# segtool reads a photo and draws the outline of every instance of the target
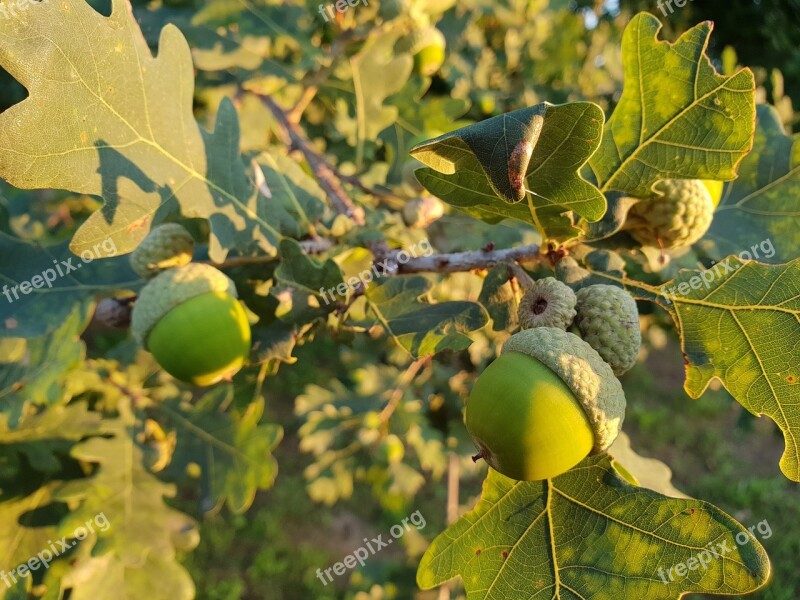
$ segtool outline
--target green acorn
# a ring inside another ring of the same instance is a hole
[[[445,61],[445,55],[446,41],[444,36],[436,27],[425,27],[415,31],[400,41],[398,45],[398,50],[413,55],[414,59],[414,70],[417,74],[428,77],[436,73]]]
[[[518,315],[521,328],[526,329],[541,327],[554,327],[566,330],[572,322],[576,314],[575,310],[576,296],[572,289],[552,277],[536,280],[526,289],[518,309]]]
[[[164,271],[155,277],[141,290],[132,314],[131,331],[139,344],[152,353],[156,360],[165,370],[178,379],[201,386],[209,385],[231,377],[240,370],[249,355],[251,335],[246,313],[238,301],[234,283],[220,271],[208,265],[192,263]]]
[[[191,262],[194,248],[194,240],[187,230],[179,224],[173,223],[166,223],[153,228],[150,232],[130,256],[130,263],[133,270],[142,277],[148,279],[154,277],[163,270],[184,265]]]
[[[616,375],[622,375],[635,365],[641,344],[641,335],[638,311],[635,300],[624,290],[615,286],[598,284],[583,288],[577,292],[576,315],[574,324],[580,335],[609,364]]]
[[[626,402],[622,387],[609,366],[592,347],[575,335],[558,328],[541,327],[521,331],[507,340],[500,355],[479,377],[466,404],[465,425],[480,453],[474,459],[483,458],[496,470],[516,480],[539,480],[552,478],[569,470],[590,454],[602,452],[612,444],[621,429],[624,418]]]

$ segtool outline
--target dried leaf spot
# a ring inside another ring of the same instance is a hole
[[[508,173],[510,186],[516,197],[520,199],[524,196],[524,179],[533,151],[533,144],[529,141],[523,140],[516,145],[509,158],[508,165]]]

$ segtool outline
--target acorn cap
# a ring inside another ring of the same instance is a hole
[[[630,209],[625,227],[636,241],[645,246],[673,249],[692,245],[703,237],[711,225],[715,209],[714,201],[708,188],[702,181],[694,179],[690,180],[667,179],[659,181],[653,186],[654,191],[660,194],[639,202]]]
[[[594,431],[594,453],[603,452],[612,444],[621,429],[625,414],[626,401],[623,389],[610,367],[592,347],[574,334],[555,328],[542,327],[520,331],[510,337],[503,346],[501,353],[516,352],[525,354],[539,361],[551,369],[570,389],[583,407]]]
[[[553,327],[566,330],[571,324],[576,315],[576,296],[571,288],[552,277],[548,277],[535,281],[527,287],[518,308],[519,323],[522,329],[526,329],[542,327]]]
[[[130,263],[133,270],[143,278],[151,278],[166,269],[181,266],[191,262],[194,248],[194,241],[191,235],[182,225],[175,223],[166,223],[153,228],[150,232],[130,256]]]
[[[134,307],[131,323],[131,330],[138,343],[147,349],[147,338],[150,332],[164,315],[177,306],[190,299],[208,292],[223,292],[235,298],[238,297],[235,285],[224,273],[209,265],[197,263],[191,263],[184,266],[163,271],[142,288]]]
[[[577,292],[576,317],[574,323],[581,338],[596,350],[617,376],[624,374],[636,364],[641,344],[641,335],[638,310],[636,302],[630,294],[620,287],[604,284],[596,284],[581,289]]]

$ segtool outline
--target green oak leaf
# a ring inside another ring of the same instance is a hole
[[[416,174],[419,180],[429,191],[450,204],[477,218],[494,223],[506,218],[513,218],[533,225],[548,239],[563,241],[579,237],[582,231],[574,225],[575,216],[590,222],[598,221],[606,211],[606,199],[593,185],[581,178],[579,171],[598,147],[603,128],[604,114],[597,105],[585,101],[561,105],[540,104],[494,117],[440,136],[415,147],[410,154],[431,168],[418,170]]]
[[[771,567],[763,547],[743,526],[714,506],[699,500],[669,498],[626,482],[615,470],[608,455],[590,457],[570,471],[554,479],[537,482],[514,481],[490,469],[478,505],[432,541],[419,566],[417,580],[420,587],[427,590],[460,574],[470,600],[518,600],[534,598],[559,598],[563,600],[676,600],[691,592],[730,595],[751,592],[766,583]],[[698,566],[701,551],[709,557],[704,570]],[[736,535],[743,535],[746,543],[736,544]],[[716,557],[707,550],[710,543],[720,556]],[[685,565],[682,577],[676,569],[678,563]]]
[[[605,129],[599,150],[591,159],[590,166],[602,191],[616,190],[640,197],[652,195],[651,188],[658,179],[677,178],[694,178],[730,180],[736,176],[736,167],[752,146],[755,114],[754,99],[755,86],[752,72],[746,68],[726,77],[717,73],[706,53],[713,23],[708,21],[691,28],[674,43],[658,41],[657,36],[662,26],[657,18],[647,13],[641,13],[631,20],[624,33],[622,47],[625,81],[623,93]]]
[[[192,113],[194,77],[189,45],[178,29],[170,24],[162,30],[158,55],[154,58],[138,28],[128,0],[112,0],[112,14],[107,19],[82,0],[39,3],[13,19],[0,19],[0,65],[29,90],[29,97],[0,114],[0,177],[20,188],[55,188],[102,196],[106,204],[80,227],[70,247],[77,254],[111,238],[120,253],[131,251],[162,216],[179,208],[184,216],[209,218],[211,227],[210,257],[220,263],[232,247],[243,251],[253,246],[273,255],[281,236],[261,213],[256,192],[246,176],[239,152],[239,122],[230,100],[222,101],[213,134],[200,129]]]
[[[398,116],[398,107],[385,104],[385,99],[402,89],[409,77],[413,66],[413,59],[407,54],[394,55],[394,45],[400,34],[387,32],[382,35],[371,37],[360,51],[349,60],[348,85],[352,86],[353,97],[348,101],[343,98],[337,99],[337,109],[334,115],[334,122],[338,131],[346,135],[349,144],[356,147],[356,165],[361,168],[364,158],[366,140],[375,140],[382,130],[394,123]]]
[[[60,327],[50,334],[32,339],[16,338],[0,338],[0,400],[3,404],[3,413],[0,417],[0,431],[5,424],[5,418],[10,426],[15,427],[27,404],[53,405],[64,397],[64,380],[68,373],[80,364],[85,355],[85,346],[79,339],[87,324],[87,305],[76,308],[66,319]]]
[[[101,414],[87,409],[86,403],[78,402],[63,406],[53,406],[22,420],[16,428],[8,429],[0,417],[0,462],[4,469],[18,464],[18,457],[25,456],[28,465],[36,471],[47,474],[57,473],[62,467],[58,454],[68,455],[70,447],[86,436],[99,434]]]
[[[281,254],[281,263],[275,273],[276,280],[301,289],[309,294],[320,296],[329,288],[334,288],[343,282],[340,267],[330,258],[323,263],[307,255],[302,249],[299,243],[294,240],[287,240],[282,241],[280,248]]]
[[[210,392],[193,405],[176,401],[159,404],[158,411],[165,415],[170,427],[177,435],[175,449],[167,471],[173,480],[185,480],[187,464],[194,463],[201,467],[200,482],[204,511],[218,509],[225,502],[233,513],[242,513],[251,506],[257,491],[271,487],[277,475],[278,465],[271,453],[282,439],[283,430],[278,424],[259,423],[263,412],[263,398],[249,404],[243,415],[234,416],[224,410],[224,405],[229,403],[230,390],[223,387]]]
[[[796,257],[796,249],[800,239],[800,145],[798,136],[787,136],[777,111],[772,107],[760,104],[757,108],[758,122],[753,149],[741,163],[738,178],[727,185],[708,234],[717,243],[721,256],[747,251],[753,254],[752,246],[768,239],[773,240],[773,256],[752,256],[758,260],[767,260],[778,263],[788,261]]]
[[[446,350],[463,350],[471,345],[472,339],[463,332],[481,329],[488,321],[488,316],[480,304],[467,301],[455,301],[432,304],[419,301],[431,288],[433,284],[422,276],[385,278],[366,287],[366,297],[370,308],[388,334],[415,358],[434,354]]]
[[[37,337],[50,333],[63,324],[70,313],[98,292],[135,288],[143,283],[130,267],[127,257],[114,256],[119,248],[108,240],[95,245],[81,256],[73,255],[66,243],[50,246],[43,246],[35,242],[25,241],[0,231],[0,337]]]
[[[18,566],[25,563],[44,549],[48,549],[51,541],[61,536],[56,536],[58,515],[52,512],[53,494],[59,483],[52,481],[40,485],[27,473],[22,481],[0,479],[0,487],[4,491],[0,497],[0,522],[4,523],[0,531],[0,573],[5,574],[8,580],[0,586],[0,598],[16,598],[17,596],[6,594],[8,584],[13,584],[13,580],[9,573]],[[17,576],[18,582],[30,582],[31,578]],[[48,514],[45,522],[42,518],[42,511]],[[28,595],[18,597],[28,600]]]
[[[621,431],[612,445],[608,448],[607,453],[614,458],[613,466],[632,476],[635,484],[674,498],[688,498],[688,496],[676,488],[672,483],[672,471],[667,465],[658,460],[641,456],[634,451],[631,446],[631,440],[625,432]],[[623,478],[628,479],[622,473]]]
[[[687,374],[685,390],[693,398],[700,398],[713,377],[718,378],[735,399],[754,415],[764,414],[773,419],[784,434],[786,449],[780,461],[781,470],[791,480],[800,482],[800,346],[796,343],[800,336],[800,295],[796,283],[800,277],[800,259],[781,265],[767,265],[731,256],[703,272],[683,271],[672,281],[664,284],[657,290],[659,303],[671,311],[681,332]]]
[[[337,308],[338,293],[334,289],[343,284],[341,270],[332,258],[322,262],[304,253],[299,243],[294,240],[286,239],[280,243],[281,262],[275,273],[275,285],[270,294],[281,303],[276,309],[275,315],[287,324],[302,324],[324,317]]]
[[[195,592],[194,585],[189,575],[176,558],[176,550],[191,550],[199,540],[194,521],[165,503],[165,498],[174,498],[176,491],[175,486],[161,481],[145,468],[143,452],[136,443],[133,416],[124,409],[121,418],[103,421],[104,432],[109,437],[93,437],[72,447],[71,456],[95,467],[90,476],[65,483],[55,495],[56,500],[80,505],[62,520],[57,534],[73,539],[77,529],[92,523],[94,532],[81,543],[93,548],[93,553],[77,564],[78,568],[62,581],[62,587],[71,589],[70,598],[100,600],[145,597],[191,600]]]
[[[396,121],[379,134],[384,143],[387,153],[387,161],[390,165],[388,179],[393,182],[399,182],[402,176],[402,166],[408,159],[408,153],[425,132],[433,131],[438,133],[452,128],[454,124],[458,127],[468,122],[458,120],[468,109],[469,103],[463,99],[448,97],[436,97],[421,99],[425,90],[421,85],[421,79],[416,78],[409,81],[402,90],[386,101],[397,108],[399,113]]]
[[[276,149],[273,153],[263,153],[257,157],[257,164],[261,172],[255,177],[262,191],[261,205],[270,222],[285,235],[299,239],[313,233],[315,224],[325,215],[327,206],[325,193],[316,182],[302,167],[285,155],[280,154],[280,150]]]

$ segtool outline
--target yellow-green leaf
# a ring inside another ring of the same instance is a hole
[[[699,500],[668,498],[650,490],[630,485],[617,474],[606,454],[587,459],[572,470],[552,480],[537,482],[514,481],[490,469],[478,505],[435,539],[423,557],[417,575],[418,584],[427,590],[460,574],[467,592],[467,600],[527,600],[533,598],[571,600],[675,600],[690,592],[730,595],[751,592],[766,583],[771,567],[763,547],[743,526],[714,506]]]

